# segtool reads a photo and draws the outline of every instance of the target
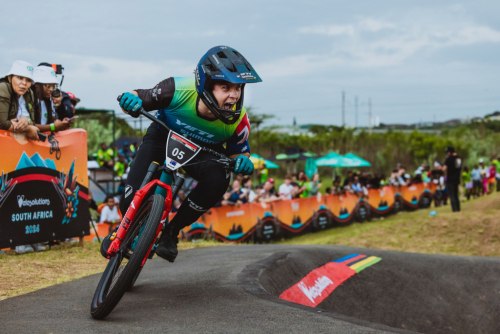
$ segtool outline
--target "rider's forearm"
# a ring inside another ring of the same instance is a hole
[[[240,154],[235,154],[228,156],[232,159],[236,159],[239,155],[243,155],[247,157],[250,157],[250,154],[248,153],[242,153]]]
[[[130,93],[137,95],[142,101],[142,105],[145,111],[150,111],[168,108],[168,107],[173,99],[175,92],[175,81],[172,77],[164,80],[157,84],[154,88],[150,89],[136,89]]]

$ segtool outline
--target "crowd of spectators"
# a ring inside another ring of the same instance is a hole
[[[69,129],[75,118],[74,114],[76,104],[81,101],[71,93],[61,91],[56,72],[52,65],[44,62],[35,67],[26,61],[16,60],[5,76],[0,79],[0,130],[10,131],[19,135],[23,134],[26,139],[34,141],[39,140],[38,132],[55,132]],[[39,244],[16,246],[16,252],[21,253],[46,250],[44,245]]]
[[[28,140],[39,140],[38,132],[54,132],[66,130],[71,126],[75,118],[74,114],[76,105],[81,101],[69,92],[63,92],[60,88],[56,72],[51,64],[43,62],[36,67],[25,61],[17,60],[13,64],[6,76],[0,79],[0,129],[9,131],[19,134],[24,134]]]
[[[229,205],[236,205],[255,202],[267,202],[317,196],[319,193],[326,194],[342,195],[348,193],[353,194],[361,198],[368,198],[368,189],[379,189],[387,185],[396,187],[405,186],[410,186],[421,183],[432,183],[436,185],[436,190],[433,198],[435,206],[447,205],[449,201],[453,202],[449,191],[455,184],[461,194],[460,201],[464,201],[500,190],[500,157],[492,157],[489,165],[485,164],[483,159],[479,159],[479,163],[470,168],[461,166],[461,158],[456,155],[453,148],[449,147],[450,151],[447,159],[443,164],[436,161],[433,165],[423,164],[414,171],[410,173],[405,165],[397,164],[389,176],[375,172],[358,172],[351,170],[347,171],[345,177],[337,176],[333,179],[331,187],[327,187],[321,192],[322,184],[319,174],[315,174],[309,179],[303,171],[286,175],[283,183],[276,189],[274,179],[269,177],[265,166],[258,170],[257,178],[260,182],[252,188],[252,177],[236,176],[229,189],[218,204],[218,206]],[[457,173],[457,181],[453,179],[452,173]],[[460,211],[458,206],[454,211]],[[454,167],[452,171],[449,167]]]

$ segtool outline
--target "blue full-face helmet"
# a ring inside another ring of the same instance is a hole
[[[233,124],[239,119],[243,105],[244,95],[244,87],[246,83],[252,83],[261,82],[262,80],[252,66],[239,52],[232,48],[227,46],[217,46],[210,49],[200,60],[195,70],[195,75],[197,91],[201,99],[213,114],[219,119],[226,124]],[[241,96],[237,103],[234,110],[228,110],[220,108],[216,99],[213,93],[213,85],[218,81],[223,81],[235,84],[242,84]]]

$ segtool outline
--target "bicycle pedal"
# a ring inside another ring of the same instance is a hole
[[[148,259],[152,259],[154,257],[157,246],[158,245],[154,245],[151,250],[148,256]]]

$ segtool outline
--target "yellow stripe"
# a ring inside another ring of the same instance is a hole
[[[354,264],[355,265],[350,266],[351,269],[355,270],[360,267],[378,258],[375,256],[371,256],[361,261]]]

